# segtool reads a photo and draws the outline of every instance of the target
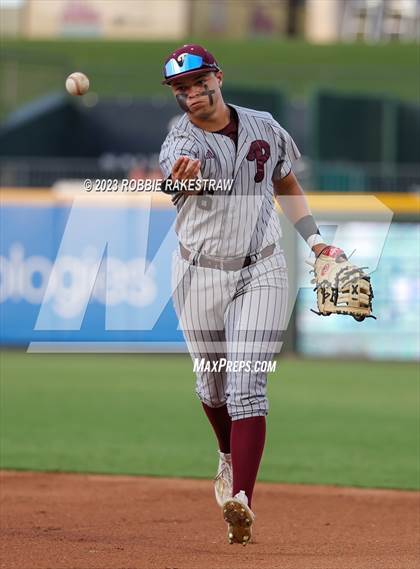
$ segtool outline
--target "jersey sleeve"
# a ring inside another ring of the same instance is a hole
[[[290,134],[283,128],[279,124],[275,122],[274,128],[278,142],[279,154],[279,160],[273,172],[272,180],[279,180],[286,177],[292,170],[294,162],[300,158],[301,154],[296,144]]]
[[[200,158],[200,153],[197,141],[192,138],[185,133],[173,129],[168,134],[161,148],[159,159],[160,167],[164,177],[168,178],[171,173],[173,165],[180,156],[187,156],[193,159],[197,159]]]

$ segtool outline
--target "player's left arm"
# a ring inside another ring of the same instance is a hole
[[[292,170],[288,174],[282,178],[273,179],[274,195],[284,213],[289,220],[294,225],[296,229],[305,240],[316,256],[328,245],[323,241],[316,223],[309,208],[304,192]]]
[[[365,267],[358,267],[349,262],[344,252],[339,247],[327,246],[321,236],[315,221],[312,215],[303,191],[292,170],[290,157],[287,153],[276,167],[273,173],[272,179],[275,197],[287,218],[292,222],[297,230],[315,254],[316,258],[311,270],[312,279],[311,283],[315,284],[318,311],[313,311],[319,315],[339,314],[352,316],[356,320],[360,322],[367,318],[375,318],[372,313],[372,300],[374,296],[369,276],[364,271]]]

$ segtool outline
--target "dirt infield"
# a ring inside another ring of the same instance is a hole
[[[420,539],[420,493],[411,492],[258,484],[254,504],[257,517],[253,543],[245,547],[227,544],[225,523],[213,498],[211,482],[206,481],[150,478],[58,474],[2,472],[0,476],[1,490],[1,569],[326,569],[408,569],[420,567],[419,555]]]

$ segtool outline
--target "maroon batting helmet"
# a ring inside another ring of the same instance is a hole
[[[200,45],[193,44],[189,44],[181,47],[174,51],[166,60],[164,66],[164,79],[163,84],[170,84],[171,81],[179,77],[184,77],[196,74],[205,71],[221,71],[213,55]]]

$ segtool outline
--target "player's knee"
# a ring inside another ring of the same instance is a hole
[[[211,382],[203,381],[202,378],[198,378],[196,383],[196,387],[195,392],[200,401],[210,407],[218,407],[222,406],[226,404],[226,395],[224,390],[222,386],[218,386]]]
[[[196,391],[196,394],[200,401],[206,405],[207,406],[213,408],[221,407],[225,405],[226,405],[226,398],[222,399],[218,398],[217,399],[208,397],[205,395]]]

